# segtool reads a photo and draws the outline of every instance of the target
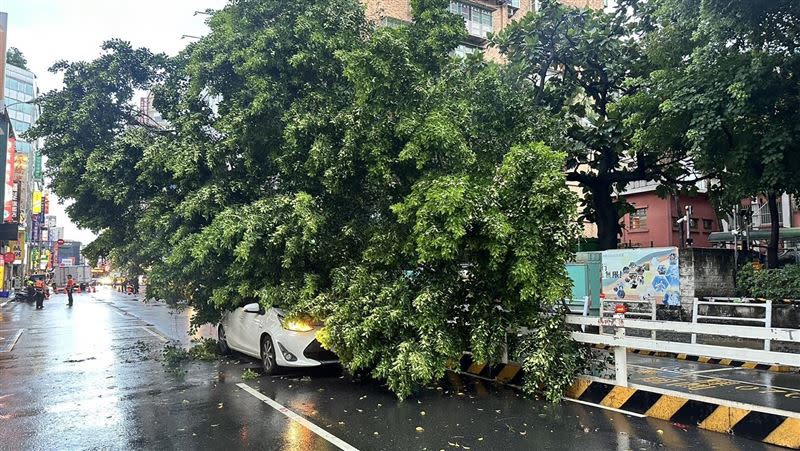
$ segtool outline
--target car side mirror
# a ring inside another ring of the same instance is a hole
[[[262,308],[259,303],[251,303],[244,306],[243,311],[249,313],[255,313],[260,314],[264,312]]]

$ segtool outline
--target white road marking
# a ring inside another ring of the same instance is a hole
[[[292,420],[297,422],[329,442],[340,449],[347,451],[358,451],[356,448],[335,436],[298,414],[294,412],[272,399],[264,395],[257,390],[244,383],[238,383],[237,386],[270,406]]]
[[[154,336],[155,336],[164,342],[170,341],[167,338],[160,334],[152,330],[145,326],[140,326],[140,328],[144,330]]]
[[[5,307],[10,301],[11,300],[7,301],[6,301],[2,303],[0,303],[0,308]]]
[[[694,374],[725,371],[730,371],[740,369],[737,367],[730,367],[728,368],[711,369],[707,370],[693,371],[690,370],[686,373]]]
[[[24,330],[25,329],[19,329],[15,335],[11,340],[10,342],[5,343],[5,347],[4,349],[0,349],[0,352],[8,352],[12,351],[16,343],[22,334]]]
[[[700,374],[696,376],[700,378],[726,380],[725,381],[733,382],[740,385],[747,385],[764,387],[770,389],[781,389],[796,392],[800,392],[800,388],[792,388],[780,386],[768,383],[766,384],[758,382],[732,379],[721,377],[716,377],[713,375],[704,375]],[[668,370],[639,365],[630,364],[627,366],[659,370],[672,373],[679,374],[686,376],[690,376],[694,373],[685,373],[681,371]],[[753,370],[751,369],[737,367],[731,369],[744,370]],[[781,373],[772,373],[776,375]],[[765,371],[763,370],[754,370],[757,371]]]
[[[646,415],[620,409],[610,407],[599,404],[589,402],[576,399],[568,398],[564,397],[561,399],[572,402],[586,405],[599,408],[616,412],[640,418],[646,417]]]

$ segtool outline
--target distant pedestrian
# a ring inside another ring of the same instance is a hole
[[[132,280],[133,294],[139,294],[139,282],[138,277],[134,277]]]
[[[68,298],[68,306],[71,307],[73,306],[73,291],[75,286],[75,282],[72,277],[72,275],[68,275],[67,278],[66,287],[66,291]]]
[[[26,294],[25,299],[29,302],[36,299],[36,295],[35,282],[33,278],[29,278],[26,283]],[[37,308],[38,310],[38,306],[37,304]]]
[[[36,309],[43,309],[43,303],[45,296],[45,287],[43,279],[38,279],[35,284],[35,294],[34,296],[36,304]]]

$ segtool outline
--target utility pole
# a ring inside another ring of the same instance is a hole
[[[684,207],[685,212],[684,216],[677,220],[677,224],[685,223],[685,228],[686,232],[685,239],[685,247],[692,247],[693,241],[691,237],[691,227],[690,227],[693,208],[690,204]]]

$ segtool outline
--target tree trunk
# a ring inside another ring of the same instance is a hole
[[[771,220],[770,229],[770,238],[767,249],[767,265],[770,269],[778,267],[779,222],[781,212],[779,212],[777,202],[777,194],[771,191],[768,195],[768,206]]]
[[[612,188],[610,184],[599,184],[594,186],[588,187],[592,195],[596,223],[598,230],[598,243],[600,250],[615,249],[618,247],[618,238],[620,231],[619,219],[618,211],[611,196]]]

